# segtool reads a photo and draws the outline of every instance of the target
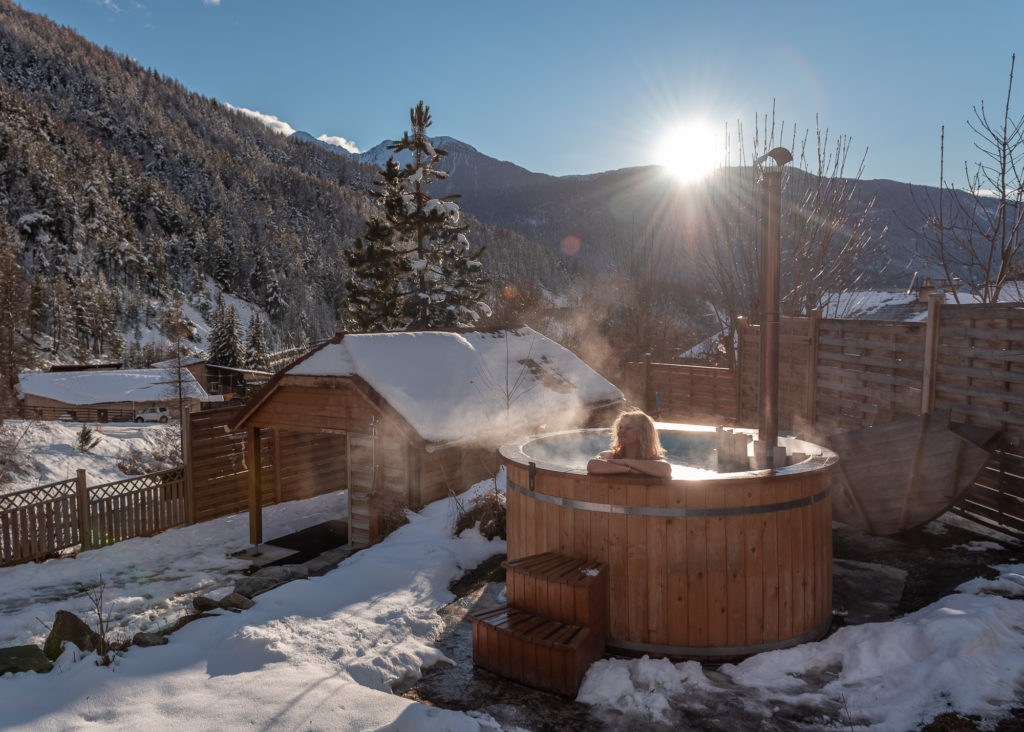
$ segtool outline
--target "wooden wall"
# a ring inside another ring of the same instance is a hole
[[[246,460],[247,432],[229,432],[227,428],[240,411],[241,406],[191,413],[186,433],[192,513],[191,521],[198,522],[249,510],[249,468]],[[300,433],[288,430],[264,430],[260,437],[262,476],[261,505],[305,498],[346,488],[348,484],[346,442],[345,435]]]

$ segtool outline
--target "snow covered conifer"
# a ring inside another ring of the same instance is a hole
[[[265,371],[269,371],[268,348],[264,335],[262,318],[257,313],[253,312],[250,317],[247,327],[244,359],[246,368]]]
[[[429,108],[421,101],[410,112],[411,132],[404,132],[403,139],[388,146],[395,153],[410,153],[411,160],[402,167],[391,157],[382,170],[377,185],[378,202],[383,210],[383,218],[376,217],[367,222],[367,233],[346,256],[353,274],[347,285],[350,299],[349,310],[358,328],[365,330],[432,329],[472,324],[488,308],[482,301],[486,284],[480,261],[483,249],[472,250],[466,235],[470,227],[462,222],[456,194],[433,199],[427,191],[431,183],[449,175],[436,167],[446,152],[435,148],[425,132],[431,123]]]
[[[212,317],[209,348],[209,362],[215,365],[242,369],[244,357],[240,334],[241,326],[239,317],[234,306],[227,306],[221,301],[214,311]]]

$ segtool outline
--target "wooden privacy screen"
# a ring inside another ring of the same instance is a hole
[[[937,299],[929,303],[928,320],[919,322],[808,318],[782,318],[780,324],[780,357],[779,428],[798,432],[811,441],[824,442],[829,434],[861,429],[874,423],[880,413],[918,413],[948,409],[951,421],[1000,429],[1001,441],[985,471],[953,511],[1001,531],[1024,538],[1024,306],[1012,304],[941,305]],[[660,410],[669,420],[699,424],[754,426],[757,422],[759,366],[759,327],[743,324],[738,328],[737,407],[722,404],[714,415],[692,395],[712,392],[722,382],[721,369],[667,364],[627,364],[624,374],[626,392],[645,394],[640,405],[649,411]],[[681,382],[692,384],[686,392],[673,386]]]

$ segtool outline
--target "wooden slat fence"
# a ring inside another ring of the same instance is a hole
[[[74,422],[93,422],[97,423],[116,422],[133,422],[135,415],[135,410],[129,409],[108,409],[78,406],[71,408],[40,406],[27,407],[21,406],[18,410],[19,417],[23,419],[48,420],[54,420]]]
[[[0,496],[0,565],[5,566],[30,561],[51,555],[55,552],[80,544],[79,534],[77,481],[73,479],[49,484]]]
[[[88,498],[82,537],[83,548],[96,548],[140,536],[151,536],[161,531],[187,524],[187,499],[184,467],[172,469],[87,488]]]
[[[48,557],[64,550],[81,546],[84,550],[139,536],[148,536],[186,523],[186,492],[184,471],[181,467],[97,486],[87,486],[85,471],[79,471],[76,480],[63,481],[0,496],[0,565],[11,565]]]
[[[185,463],[189,468],[189,477],[193,498],[191,522],[200,522],[248,510],[248,471],[245,460],[246,436],[245,432],[228,432],[227,427],[239,411],[239,407],[228,408],[190,413],[185,425],[186,433],[184,440],[186,447]],[[264,471],[264,494],[262,498],[265,504],[274,502],[274,483]],[[269,443],[269,433],[260,441],[266,466],[272,462],[273,450]]]
[[[926,322],[903,322],[809,318],[781,318],[780,325],[779,427],[821,441],[832,433],[864,428],[886,413],[948,410],[952,421],[996,428],[1001,432],[1000,444],[986,470],[954,511],[997,529],[1024,538],[1024,305],[943,305],[933,299]],[[626,364],[623,391],[642,396],[646,410],[660,412],[667,419],[697,423],[753,426],[757,424],[760,336],[758,326],[742,325],[739,329],[737,407],[724,403],[713,410],[692,396],[712,391],[723,380],[717,369],[663,364]]]
[[[230,432],[226,429],[239,412],[240,406],[190,413],[186,429],[187,463],[194,497],[192,521],[200,522],[248,510],[249,481],[246,460],[246,445],[248,437],[246,431]],[[286,501],[306,498],[347,488],[346,464],[347,456],[345,435],[336,433],[315,434],[281,430],[263,430],[260,434],[262,481],[261,501],[264,506]]]
[[[191,413],[185,427],[188,471],[183,467],[89,487],[84,470],[75,478],[0,496],[0,567],[50,557],[65,549],[99,547],[138,536],[148,536],[167,529],[248,510],[248,471],[245,461],[246,433],[231,433],[225,429],[238,411],[237,407]],[[347,488],[347,442],[345,434],[309,434],[269,431],[260,437],[263,460],[263,505],[309,497]]]

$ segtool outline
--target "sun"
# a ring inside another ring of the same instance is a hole
[[[679,124],[670,130],[659,140],[655,153],[655,159],[668,173],[681,182],[693,182],[705,177],[719,167],[724,156],[724,148],[721,136],[710,124],[702,120],[689,120]]]

